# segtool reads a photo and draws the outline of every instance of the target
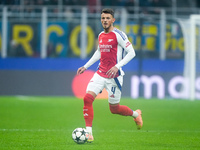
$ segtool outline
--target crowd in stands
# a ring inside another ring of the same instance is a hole
[[[88,6],[92,5],[111,6],[134,6],[134,5],[136,2],[137,1],[139,2],[139,6],[144,7],[169,7],[172,5],[173,1],[173,0],[0,0],[0,5],[57,5],[61,4],[66,6],[67,5],[90,5]],[[176,0],[176,3],[177,7],[180,6],[184,6],[188,7],[188,5],[199,6],[200,4],[199,0]]]
[[[116,6],[131,7],[136,6],[136,0],[0,0],[0,6],[8,5],[12,6],[9,9],[10,11],[14,13],[20,12],[24,11],[23,12],[29,13],[29,15],[34,17],[36,12],[42,12],[41,7],[36,7],[39,6],[48,6],[54,9],[48,9],[49,12],[57,13],[58,12],[63,12],[63,11],[70,15],[73,12],[77,12],[77,10],[74,10],[70,7],[66,7],[69,6],[86,6],[89,8],[89,12],[93,13],[96,12],[96,8],[93,6],[97,6],[106,7],[113,6],[118,7]],[[170,5],[168,2],[168,0],[138,0],[139,4],[137,4],[141,7],[170,7]],[[131,13],[135,13],[132,10],[128,12]],[[60,7],[53,7],[55,6],[62,6]],[[25,6],[23,7],[17,7],[19,6]]]
[[[60,5],[58,4],[67,5],[95,5],[99,4],[102,6],[134,6],[135,2],[135,0],[0,0],[0,5],[21,5],[21,3],[23,3],[22,5]],[[170,1],[168,0],[139,0],[139,6],[150,7],[166,7],[170,6]]]
[[[138,1],[140,7],[168,7],[172,6],[173,0],[4,0],[0,0],[0,5],[60,5],[60,4],[65,6],[68,5],[72,6],[73,5],[85,5],[89,6],[92,5],[111,6],[134,6],[134,4]],[[200,4],[199,0],[176,0],[176,4],[178,8],[180,6],[184,6],[188,7],[190,5],[197,6],[197,8]]]
[[[65,7],[70,6],[88,6],[90,12],[95,12],[96,10],[95,6],[107,7],[112,6],[122,6],[128,8],[132,7],[136,5],[136,2],[140,2],[137,6],[142,7],[153,7],[151,8],[158,7],[163,7],[168,8],[173,6],[172,1],[174,0],[0,0],[0,6],[7,5],[12,5],[16,6],[16,7],[12,7],[12,12],[21,12],[22,10],[18,7],[17,6],[21,5],[26,6],[49,6],[53,7],[53,8],[51,12],[57,12],[64,11],[68,13],[75,12],[73,9],[69,8],[65,8]],[[200,6],[200,0],[176,0],[176,7],[181,6],[179,5],[180,3],[182,7],[192,7],[196,6],[196,7]],[[37,12],[41,12],[41,9],[36,7],[36,9],[32,7],[25,7],[24,12],[33,13]],[[134,13],[133,9],[127,9],[129,13]],[[58,7],[54,7],[55,6],[62,6],[63,10],[59,9]],[[145,14],[145,8],[143,11],[144,11]],[[185,4],[186,6],[183,5]]]

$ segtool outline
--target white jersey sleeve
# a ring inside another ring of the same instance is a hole
[[[101,53],[100,55],[99,45],[96,51],[90,59],[84,66],[85,69],[86,67],[86,69],[90,67],[92,65],[97,61],[100,59]]]
[[[128,39],[127,35],[121,31],[120,34],[122,35],[117,36],[117,39],[120,46],[127,52],[126,56],[115,65],[119,70],[122,66],[123,66],[127,64],[130,60],[134,58],[136,54],[135,53],[134,49],[132,45]]]

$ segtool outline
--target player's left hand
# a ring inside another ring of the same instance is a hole
[[[114,66],[109,70],[108,70],[106,74],[107,74],[109,78],[114,78],[116,75],[118,71],[118,68],[115,66]]]

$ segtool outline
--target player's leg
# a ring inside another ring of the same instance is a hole
[[[127,106],[123,105],[118,104],[120,103],[114,104],[110,104],[109,102],[109,107],[112,114],[117,114],[125,116],[133,116],[133,114],[136,118],[138,116],[137,112],[135,112]]]
[[[93,102],[96,97],[98,94],[99,93],[103,90],[104,86],[104,82],[102,77],[100,77],[96,72],[90,81],[87,87],[87,92],[83,100],[84,100],[84,104],[83,111],[86,127],[86,128],[89,133],[89,137],[88,141],[91,142],[95,139],[93,137],[92,134],[92,124],[94,115],[93,110]]]
[[[86,127],[92,127],[93,115],[94,117],[93,112],[93,102],[96,96],[96,94],[94,92],[90,91],[88,91],[84,97],[83,100],[84,100],[83,113],[85,121]]]
[[[111,113],[116,114],[122,115],[125,116],[132,116],[133,114],[133,110],[132,110],[127,106],[121,105],[119,104],[121,97],[121,90],[119,86],[122,86],[123,82],[123,78],[124,77],[120,76],[116,79],[107,79],[106,90],[108,91],[109,97],[108,96],[109,105]],[[116,82],[117,79],[117,84]],[[118,85],[119,84],[121,85]]]
[[[92,125],[94,113],[93,112],[93,102],[96,96],[96,94],[94,92],[90,91],[88,91],[85,96],[83,100],[84,100],[83,112],[86,128],[86,129],[89,133],[89,135],[88,142],[92,142],[94,139],[92,135]]]
[[[109,102],[109,106],[111,113],[116,114],[117,114],[125,116],[132,116],[134,118],[134,122],[135,121],[138,128],[138,129],[142,129],[141,128],[143,124],[142,118],[141,115],[141,110],[138,110],[134,111],[127,106],[123,105],[120,105],[121,93],[121,88],[120,90],[119,85],[117,85],[116,81],[112,80],[110,80],[110,84],[106,84],[106,89],[108,92],[109,96],[108,100]],[[123,79],[122,77],[118,77],[118,84],[122,85],[123,81]]]
[[[138,129],[141,129],[143,125],[142,114],[141,110],[139,109],[138,109],[134,111],[127,106],[121,105],[119,103],[117,104],[110,104],[109,102],[109,105],[111,113],[116,114],[122,115],[125,116],[132,116],[134,121],[135,121],[136,124]]]

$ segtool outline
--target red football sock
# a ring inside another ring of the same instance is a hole
[[[132,116],[133,114],[133,109],[132,111],[129,107],[122,105],[117,104],[119,105],[113,105],[109,104],[111,113],[116,114],[122,115],[125,116]]]
[[[90,94],[87,93],[84,98],[83,101],[84,99],[84,103],[83,112],[86,126],[90,126],[91,128],[92,124],[94,114],[93,111],[93,106],[92,104],[94,100],[94,97]]]

